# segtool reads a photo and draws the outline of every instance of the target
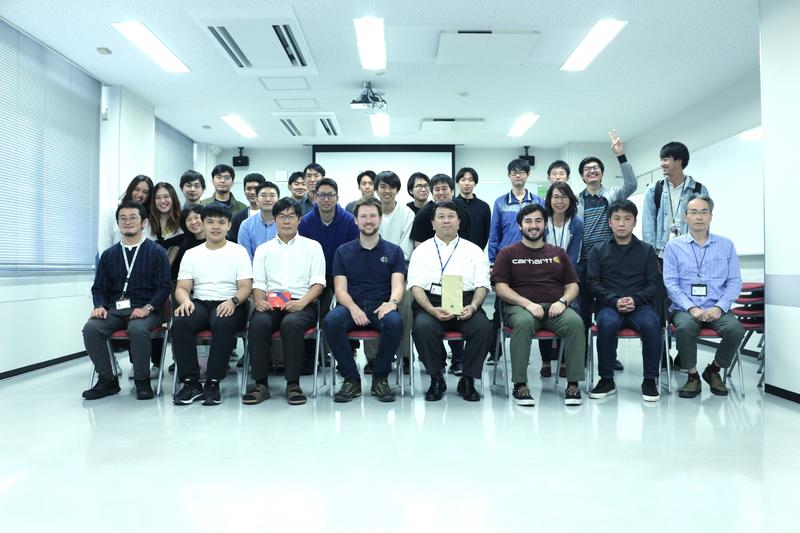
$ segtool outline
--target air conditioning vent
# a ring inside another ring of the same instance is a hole
[[[271,115],[279,121],[288,134],[294,137],[337,137],[342,135],[342,131],[335,114],[336,113],[324,111],[291,111],[287,112],[275,112]]]
[[[207,26],[208,29],[220,45],[225,52],[236,65],[240,68],[251,68],[252,64],[231,35],[225,26]]]
[[[301,135],[300,131],[291,119],[283,118],[279,120],[289,134],[293,136],[299,136]]]
[[[325,132],[329,136],[338,136],[339,134],[336,126],[333,121],[329,118],[319,118],[320,122]]]
[[[307,65],[302,53],[296,43],[290,26],[285,24],[283,25],[272,25],[273,29],[283,48],[291,64],[296,67],[299,66],[305,67]]]

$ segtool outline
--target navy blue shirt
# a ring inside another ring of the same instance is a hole
[[[336,250],[333,266],[333,276],[345,276],[347,280],[347,291],[356,304],[363,308],[363,302],[387,302],[391,295],[391,276],[395,273],[405,274],[405,262],[402,248],[381,238],[373,250],[362,247],[358,239],[342,245]]]
[[[326,276],[330,276],[336,250],[343,244],[358,238],[359,232],[353,216],[338,205],[332,222],[328,225],[324,224],[319,213],[319,208],[315,205],[311,211],[303,216],[298,227],[298,233],[302,236],[318,241],[322,247],[326,264]]]
[[[126,295],[130,300],[133,308],[142,307],[148,303],[160,312],[163,302],[170,296],[170,268],[166,253],[163,248],[150,239],[144,239],[139,246],[141,247],[133,265]],[[97,267],[94,284],[91,289],[95,307],[102,306],[111,311],[115,311],[115,302],[120,299],[127,274],[122,245],[116,243],[102,253]],[[127,252],[128,260],[131,262],[133,253]]]

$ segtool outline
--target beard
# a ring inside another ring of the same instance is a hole
[[[542,231],[540,231],[536,237],[533,237],[529,236],[529,234],[525,232],[521,232],[522,234],[523,239],[529,242],[538,242],[543,240],[544,233],[543,229]]]
[[[378,227],[374,227],[370,229],[364,228],[359,228],[360,234],[365,236],[367,237],[372,236],[378,233],[379,229]]]

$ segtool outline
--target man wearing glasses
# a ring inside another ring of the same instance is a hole
[[[238,241],[247,251],[252,261],[258,246],[274,238],[277,233],[277,229],[273,215],[273,208],[280,196],[279,187],[273,183],[268,181],[259,186],[256,193],[256,199],[259,210],[258,216],[251,216],[241,224],[238,234]]]
[[[235,172],[233,168],[227,165],[221,164],[214,167],[212,171],[212,180],[215,191],[213,195],[205,200],[201,201],[201,205],[206,206],[213,202],[217,202],[226,206],[229,210],[232,217],[241,211],[247,209],[247,205],[235,199],[231,190],[235,177]]]
[[[526,183],[530,173],[530,165],[528,161],[520,159],[514,159],[507,166],[508,177],[512,187],[510,192],[496,199],[493,208],[489,234],[488,249],[489,262],[493,263],[501,249],[521,241],[521,234],[516,221],[516,217],[521,208],[532,203],[544,206],[544,201],[537,195],[530,192],[526,189]]]
[[[433,213],[437,203],[455,201],[460,221],[459,236],[470,241],[471,235],[471,220],[465,204],[459,199],[454,200],[455,188],[455,182],[451,177],[445,174],[436,174],[430,180],[430,185],[433,201],[427,204],[416,213],[411,232],[411,238],[415,247],[433,237],[435,233],[432,223]]]
[[[407,182],[407,192],[413,199],[406,204],[412,211],[415,215],[429,202],[430,190],[430,180],[428,176],[421,172],[414,172],[409,178]]]
[[[684,217],[690,232],[667,242],[664,254],[664,282],[668,295],[672,302],[669,312],[676,329],[676,344],[681,357],[682,366],[688,369],[688,380],[678,393],[681,398],[693,398],[700,394],[702,386],[697,371],[697,336],[701,328],[713,328],[722,338],[715,353],[712,363],[706,366],[701,378],[709,384],[712,394],[726,396],[728,391],[720,375],[720,369],[729,367],[745,333],[742,326],[730,310],[731,305],[739,295],[741,288],[741,277],[738,256],[731,240],[709,232],[714,203],[707,195],[694,195],[688,202]]]

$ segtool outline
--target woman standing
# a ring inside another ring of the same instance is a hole
[[[179,246],[183,239],[183,231],[180,225],[181,211],[176,191],[170,183],[160,182],[154,186],[154,191],[150,201],[149,218],[151,230],[150,238],[159,243],[167,252],[171,266],[174,262],[177,255]]]
[[[101,213],[98,231],[98,246],[97,250],[98,256],[109,247],[121,240],[121,235],[117,224],[116,215],[117,204]],[[150,200],[153,190],[153,182],[148,176],[142,175],[137,175],[132,179],[120,201],[133,201],[144,206],[146,211],[149,213]],[[149,236],[151,231],[149,224],[145,224],[143,231],[143,235],[145,238]]]

